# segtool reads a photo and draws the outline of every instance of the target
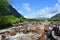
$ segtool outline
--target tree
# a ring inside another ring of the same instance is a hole
[[[20,22],[24,22],[24,19],[26,19],[22,16],[19,18]]]
[[[7,0],[0,0],[0,16],[6,14],[6,12],[9,12],[9,7],[8,9],[9,2],[8,4]]]
[[[13,26],[11,25],[19,22],[19,19],[12,15],[8,15],[10,16],[1,16],[0,19],[0,29],[7,28],[5,27],[11,26]]]
[[[9,20],[9,22],[12,24],[19,22],[19,19],[12,15],[8,16],[5,17]]]

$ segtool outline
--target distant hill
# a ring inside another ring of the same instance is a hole
[[[50,18],[60,18],[60,13],[59,13],[54,16]]]
[[[49,19],[49,21],[60,21],[60,13],[57,14]]]

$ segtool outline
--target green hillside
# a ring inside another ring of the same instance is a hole
[[[49,19],[49,21],[60,21],[60,13],[57,14]]]
[[[19,23],[19,22],[23,22],[24,21],[24,17],[15,10],[17,9],[15,9],[5,0],[0,0],[0,29],[6,28],[10,26],[12,26],[12,24]]]
[[[57,14],[51,18],[60,18],[60,13]]]

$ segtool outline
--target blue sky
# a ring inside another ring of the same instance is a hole
[[[60,0],[8,0],[9,3],[20,13],[25,17],[28,18],[50,18],[58,13],[60,13]]]

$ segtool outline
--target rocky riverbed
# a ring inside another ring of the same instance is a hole
[[[47,40],[47,35],[45,34],[45,30],[47,30],[48,31],[49,28],[51,28],[51,26],[53,26],[54,25],[54,23],[52,24],[50,22],[30,22],[30,23],[28,22],[28,23],[23,23],[22,25],[16,26],[15,27],[12,27],[7,29],[2,29],[2,30],[0,30],[0,32],[1,34],[0,34],[0,40]],[[60,24],[58,23],[58,24]],[[53,27],[52,28],[53,28]]]

